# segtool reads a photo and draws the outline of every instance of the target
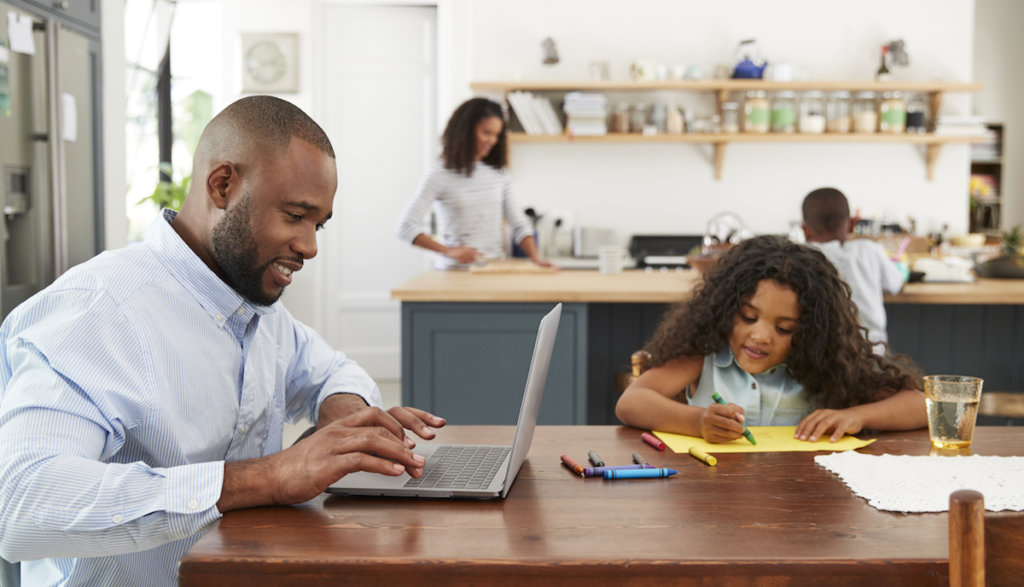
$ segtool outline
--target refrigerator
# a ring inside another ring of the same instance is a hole
[[[97,12],[94,29],[54,10],[83,7],[81,2],[43,3],[39,5],[26,1],[0,1],[0,163],[0,318],[74,265],[95,256],[103,248],[99,81],[100,52]]]

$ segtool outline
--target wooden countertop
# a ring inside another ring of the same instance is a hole
[[[391,293],[392,298],[407,302],[544,302],[609,303],[670,303],[678,301],[688,295],[700,280],[700,275],[694,270],[662,271],[627,270],[615,275],[607,275],[591,270],[563,270],[555,273],[527,274],[474,273],[466,271],[427,271],[394,288]],[[971,304],[1024,304],[1024,280],[1002,279],[980,279],[972,283],[908,283],[902,293],[884,297],[887,303],[946,304],[962,305]]]

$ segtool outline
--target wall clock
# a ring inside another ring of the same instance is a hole
[[[298,77],[298,33],[242,33],[242,91],[256,93],[295,93],[299,92]]]

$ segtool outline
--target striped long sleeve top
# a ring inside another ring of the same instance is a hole
[[[292,317],[279,302],[267,307],[251,304],[220,280],[172,230],[173,212],[153,221],[144,242],[100,255],[66,273],[53,284],[14,310],[0,329],[0,557],[22,562],[22,585],[176,585],[177,561],[221,513],[215,508],[222,489],[224,463],[264,456],[281,451],[284,420],[315,416],[326,396],[339,392],[360,394],[370,405],[381,405],[379,390],[365,371]]]
[[[402,212],[396,230],[398,237],[410,243],[420,234],[431,235],[426,219],[432,206],[438,223],[438,240],[445,246],[471,246],[489,258],[505,257],[502,226],[503,218],[507,223],[515,244],[533,233],[532,226],[513,196],[508,171],[477,162],[471,176],[445,168],[439,161],[421,181],[413,198]],[[460,268],[459,264],[453,259],[437,254],[434,266],[439,269]]]

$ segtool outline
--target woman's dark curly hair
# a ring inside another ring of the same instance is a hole
[[[503,121],[502,129],[497,142],[482,162],[496,169],[504,169],[507,165],[508,157],[507,138],[502,107],[496,102],[483,98],[473,98],[460,105],[451,116],[442,136],[442,159],[446,168],[471,177],[476,155],[476,128],[479,122],[490,117],[497,117]]]
[[[781,236],[759,236],[745,241],[731,248],[713,265],[692,297],[670,308],[645,348],[651,355],[651,365],[656,366],[681,356],[704,356],[727,348],[735,319],[742,305],[755,294],[759,282],[768,279],[791,289],[797,294],[801,312],[786,365],[790,376],[803,384],[809,403],[816,408],[840,409],[884,399],[903,389],[921,389],[919,373],[908,357],[875,355],[865,329],[860,325],[856,307],[850,297],[850,288],[823,254],[815,248],[793,243]]]

